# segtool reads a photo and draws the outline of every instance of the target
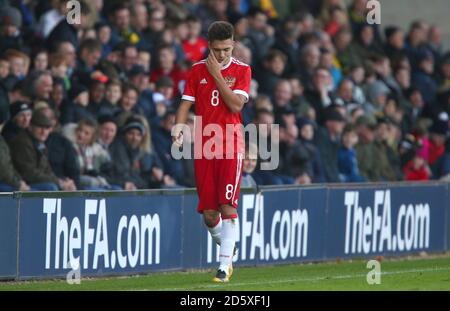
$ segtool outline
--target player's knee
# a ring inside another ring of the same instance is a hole
[[[209,227],[213,227],[218,223],[220,215],[219,214],[217,211],[203,211],[203,216],[205,224]]]
[[[238,214],[237,213],[237,209],[230,205],[222,205],[220,208],[222,219],[230,219],[237,218]]]

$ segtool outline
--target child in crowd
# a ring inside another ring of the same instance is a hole
[[[339,175],[342,182],[363,182],[364,178],[360,175],[358,165],[356,153],[354,147],[358,142],[358,136],[355,130],[354,126],[349,124],[344,128],[342,136],[342,145],[339,150],[338,155],[338,163]]]
[[[246,146],[245,151],[245,155],[243,167],[243,171],[241,181],[241,187],[256,187],[257,185],[255,181],[251,175],[255,170],[257,164],[258,152],[258,148],[256,144],[254,143],[247,143]]]

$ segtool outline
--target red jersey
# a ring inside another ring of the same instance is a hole
[[[182,44],[182,47],[185,54],[186,59],[187,59],[193,62],[197,62],[201,60],[204,56],[206,51],[208,48],[208,42],[204,39],[202,37],[198,37],[196,41],[194,43],[190,43],[189,40],[185,40]]]
[[[173,82],[173,93],[175,97],[179,94],[180,86],[184,81],[186,78],[186,72],[182,71],[176,64],[170,73],[165,74],[161,68],[157,68],[153,71],[152,72],[150,76],[150,82],[155,83],[157,82],[159,78],[163,76],[167,76],[171,78]]]
[[[220,95],[216,85],[214,79],[210,74],[206,66],[206,60],[203,60],[193,65],[186,82],[182,99],[195,102],[195,114],[201,117],[201,124],[196,120],[196,132],[201,130],[200,134],[203,132],[201,146],[207,143],[211,137],[216,136],[214,132],[206,134],[205,127],[211,124],[218,124],[222,130],[222,139],[220,143],[224,146],[222,154],[231,153],[230,147],[232,142],[233,147],[233,154],[242,153],[244,144],[242,133],[242,119],[241,112],[233,113],[224,102]],[[227,84],[234,93],[242,95],[248,100],[248,95],[251,79],[251,67],[233,58],[231,58],[229,63],[222,68],[221,72]],[[233,135],[233,141],[231,142],[226,140],[227,134],[227,123],[229,129],[240,127],[240,131],[234,131]],[[198,138],[196,135],[196,143],[199,143]],[[202,153],[202,157],[207,156]]]

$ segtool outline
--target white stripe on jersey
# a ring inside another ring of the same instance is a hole
[[[232,62],[238,65],[245,66],[247,66],[248,68],[249,65],[242,62],[234,58],[232,58]]]
[[[187,95],[182,95],[182,98],[180,99],[185,100],[195,102],[195,97]]]
[[[234,203],[235,193],[236,195],[236,190],[238,185],[239,179],[241,173],[241,169],[242,163],[243,154],[239,153],[237,155],[238,160],[237,163],[236,174],[235,183],[233,191],[233,195],[231,200],[232,204]]]

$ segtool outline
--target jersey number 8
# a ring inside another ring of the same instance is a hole
[[[218,106],[219,102],[219,92],[218,90],[214,90],[212,91],[211,104],[213,106]]]
[[[232,198],[234,190],[234,186],[231,184],[227,184],[226,187],[226,191],[225,196],[227,200],[230,200]]]

